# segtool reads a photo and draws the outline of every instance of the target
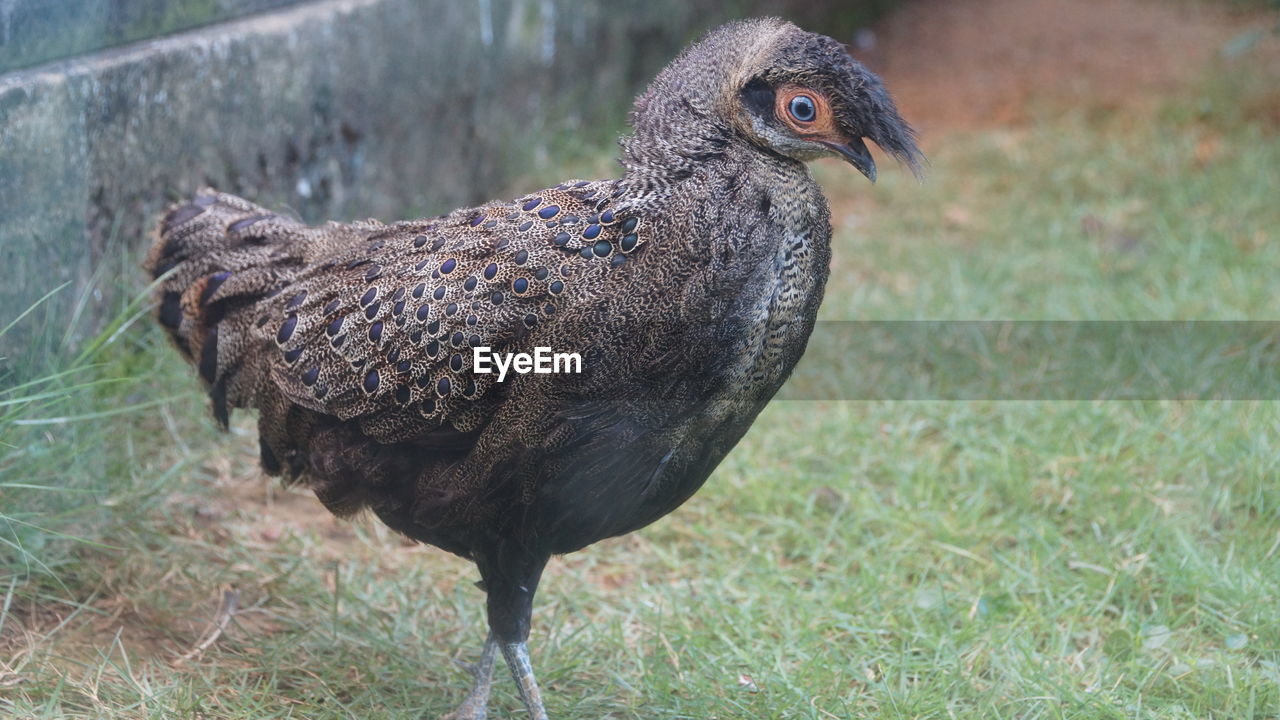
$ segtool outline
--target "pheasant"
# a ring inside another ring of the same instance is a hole
[[[843,158],[874,182],[876,167],[864,138],[918,173],[923,157],[880,80],[849,56],[840,43],[775,18],[733,22],[713,31],[674,60],[635,102],[617,179],[567,182],[508,201],[457,210],[436,218],[386,224],[370,221],[309,227],[228,194],[205,189],[164,216],[145,265],[157,282],[158,320],[207,385],[214,417],[224,427],[234,407],[259,410],[260,462],[267,473],[307,486],[337,516],[369,510],[397,532],[474,561],[486,596],[489,631],[469,694],[450,719],[485,718],[496,655],[503,655],[531,718],[547,718],[527,650],[532,602],[548,558],[644,527],[688,500],[740,438],[799,361],[814,323],[828,273],[831,230],[827,202],[804,162],[827,156]],[[579,356],[580,372],[495,374],[480,353],[535,353],[537,347]]]

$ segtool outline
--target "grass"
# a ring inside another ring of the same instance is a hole
[[[786,402],[773,404],[696,498],[653,527],[555,562],[536,604],[533,654],[554,718],[1275,718],[1280,707],[1280,405],[1266,402],[1045,402]],[[126,307],[120,323],[74,360],[49,357],[49,379],[0,394],[0,715],[18,717],[434,718],[461,700],[469,680],[449,660],[474,655],[483,636],[481,599],[469,564],[428,548],[410,547],[373,522],[338,523],[307,496],[274,487],[257,474],[252,419],[239,417],[230,435],[214,433],[190,370]],[[1240,72],[1215,77],[1154,115],[1049,113],[1030,128],[951,136],[934,152],[928,184],[886,167],[875,190],[841,165],[818,169],[838,213],[833,272],[824,319],[1271,319],[1279,289],[1278,128],[1251,114],[1268,80]],[[242,609],[216,644],[182,661],[207,635],[223,588],[239,589]],[[504,677],[495,694],[494,717],[518,715],[512,684]]]

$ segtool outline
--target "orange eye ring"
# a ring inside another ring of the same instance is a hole
[[[831,135],[835,130],[834,118],[829,104],[824,94],[809,88],[797,85],[787,85],[778,88],[775,94],[775,116],[797,134],[808,137],[817,137]]]

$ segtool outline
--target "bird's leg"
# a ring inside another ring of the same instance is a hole
[[[452,712],[445,716],[440,720],[486,720],[487,707],[492,684],[493,671],[498,643],[491,632],[484,645],[480,659],[475,664],[458,662],[474,677],[474,684],[468,695],[461,705]]]
[[[515,550],[508,546],[496,548],[486,557],[477,559],[488,595],[487,602],[489,626],[516,682],[520,696],[528,712],[530,720],[548,720],[532,668],[526,644],[529,635],[532,603],[547,556]]]
[[[548,720],[531,664],[526,642],[502,643],[502,651],[505,659],[517,684],[519,694],[526,707],[531,720]]]

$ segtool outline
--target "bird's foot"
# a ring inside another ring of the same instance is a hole
[[[492,686],[492,675],[497,645],[491,636],[486,642],[480,659],[475,663],[469,663],[455,659],[455,663],[471,674],[474,679],[474,684],[463,703],[452,712],[444,716],[439,720],[486,720],[488,700]]]

